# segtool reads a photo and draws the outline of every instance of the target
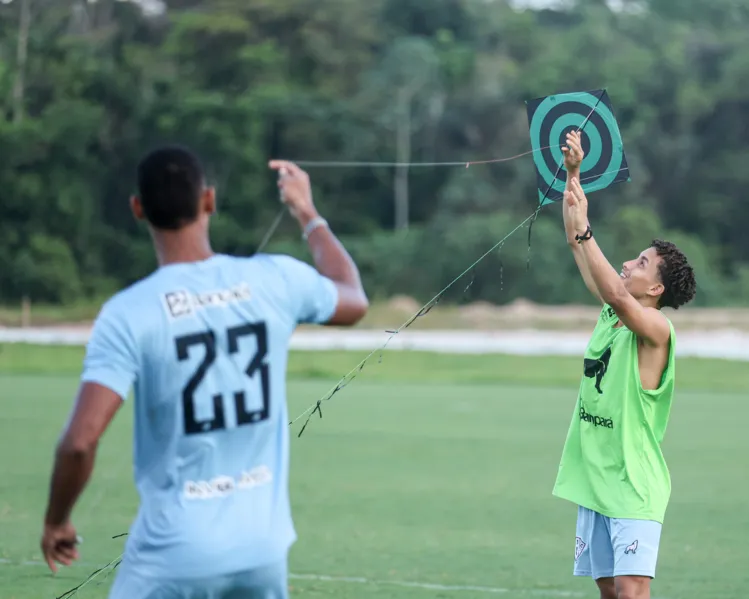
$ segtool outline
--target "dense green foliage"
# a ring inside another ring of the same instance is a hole
[[[749,205],[746,194],[749,117],[749,10],[730,0],[620,2],[626,9],[612,12],[602,0],[579,0],[557,10],[516,10],[502,0],[168,0],[165,12],[146,16],[135,3],[110,0],[8,0],[0,5],[0,145],[0,302],[15,302],[25,294],[35,301],[66,302],[106,294],[148,273],[155,266],[146,231],[130,215],[127,201],[139,157],[154,144],[174,140],[198,150],[219,193],[220,211],[212,228],[216,250],[248,254],[254,251],[278,210],[277,193],[267,159],[456,161],[489,159],[517,154],[530,148],[524,100],[558,92],[607,87],[620,123],[633,181],[592,195],[591,219],[603,247],[617,263],[657,236],[667,236],[682,244],[699,272],[698,306],[746,302],[749,297]],[[334,168],[311,170],[319,207],[357,259],[372,297],[405,292],[427,300],[533,211],[537,201],[532,160],[528,157],[496,165],[410,169],[407,184],[390,168]],[[521,230],[453,290],[447,299],[503,302],[522,296],[543,302],[581,301],[587,298],[565,249],[558,206],[550,206],[534,225],[529,271],[527,231]],[[268,249],[307,256],[294,225],[287,218]],[[408,199],[408,213],[396,210],[395,198]]]

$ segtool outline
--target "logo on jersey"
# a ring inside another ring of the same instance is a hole
[[[272,479],[272,474],[269,468],[265,466],[261,466],[248,471],[243,472],[238,479],[228,476],[219,476],[214,478],[209,481],[186,481],[184,485],[184,496],[188,499],[210,499],[224,497],[229,495],[238,489],[249,489],[269,483]]]
[[[585,408],[581,405],[579,413],[580,420],[593,424],[594,427],[603,427],[611,429],[615,428],[614,427],[613,420],[610,418],[606,418],[591,414],[586,412]]]
[[[575,561],[578,561],[586,546],[586,544],[580,537],[576,537],[575,550]]]
[[[635,540],[632,544],[626,547],[624,553],[627,554],[636,554],[636,553],[638,546],[638,540]]]
[[[196,294],[183,290],[168,292],[163,296],[168,314],[173,318],[178,318],[191,315],[196,311],[205,307],[220,306],[225,306],[229,304],[248,300],[252,296],[248,284],[243,284],[232,288]]]
[[[599,359],[584,359],[584,375],[588,378],[595,378],[595,387],[599,394],[602,394],[601,383],[608,369],[609,363],[611,356],[611,347],[608,347]]]

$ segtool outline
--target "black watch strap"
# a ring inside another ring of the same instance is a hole
[[[593,237],[592,231],[590,227],[590,225],[588,225],[585,232],[581,235],[576,235],[575,238],[578,242],[578,243],[582,243],[584,241],[588,240]]]

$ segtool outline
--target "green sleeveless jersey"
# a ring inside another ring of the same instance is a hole
[[[584,370],[575,410],[564,447],[553,494],[609,517],[663,521],[671,490],[670,475],[660,446],[667,427],[674,390],[675,362],[675,331],[669,319],[671,332],[669,356],[659,389],[643,390],[639,373],[637,336],[624,326],[616,327],[619,320],[612,307],[605,304],[584,354]]]

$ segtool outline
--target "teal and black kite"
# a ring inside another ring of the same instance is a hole
[[[581,130],[585,157],[581,166],[580,180],[586,193],[603,189],[613,184],[631,180],[618,125],[609,99],[605,89],[548,96],[528,101],[527,106],[531,143],[536,170],[539,199],[541,206],[562,199],[566,180],[566,172],[563,166],[564,157],[561,148],[565,143],[567,133],[573,130]]]

